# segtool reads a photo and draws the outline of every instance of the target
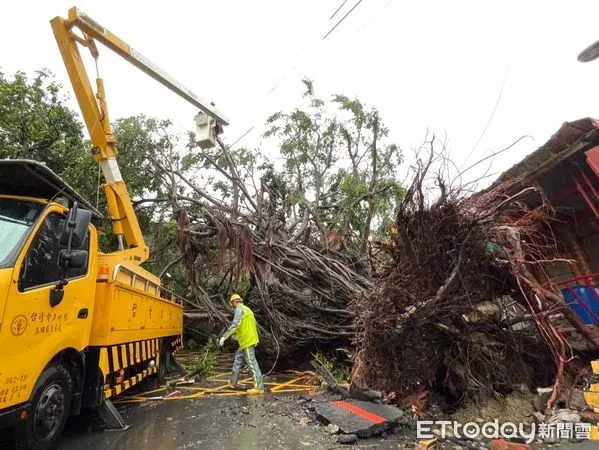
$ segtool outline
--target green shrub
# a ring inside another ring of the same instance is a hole
[[[197,372],[198,376],[203,379],[208,378],[214,374],[214,368],[218,347],[216,343],[212,342],[204,347],[202,354],[199,357],[197,363],[193,366],[193,370]]]
[[[320,351],[318,351],[314,357],[317,361],[321,363],[331,374],[337,383],[344,383],[349,381],[350,377],[350,368],[337,360],[334,356],[330,354],[326,354]]]

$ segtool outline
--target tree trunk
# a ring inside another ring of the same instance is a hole
[[[370,194],[368,197],[368,210],[363,232],[361,249],[362,253],[366,253],[370,231],[371,222],[374,214],[375,203],[375,199],[372,194],[376,185],[378,174],[378,157],[377,144],[379,129],[379,123],[378,114],[375,113],[375,116],[373,124],[373,140],[371,148],[372,156],[372,174],[368,190]]]

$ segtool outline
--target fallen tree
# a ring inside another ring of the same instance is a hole
[[[519,188],[517,182],[505,183],[473,196],[459,187],[455,188],[439,173],[432,176],[435,187],[432,191],[430,168],[434,157],[432,151],[430,157],[417,163],[413,181],[398,211],[396,221],[398,232],[393,240],[392,251],[393,257],[370,291],[352,302],[357,334],[355,339],[356,355],[352,376],[354,387],[380,389],[398,400],[434,392],[440,392],[453,403],[501,396],[511,391],[516,383],[545,386],[554,383],[552,403],[567,374],[565,369],[573,354],[564,336],[551,318],[560,313],[590,341],[590,336],[560,297],[548,286],[541,286],[533,272],[542,269],[542,264],[550,261],[554,244],[551,231],[552,210],[534,188]]]
[[[233,292],[240,293],[257,317],[261,341],[258,352],[262,362],[269,367],[284,367],[307,361],[313,351],[347,347],[353,335],[353,313],[347,308],[350,302],[371,287],[369,261],[359,251],[346,247],[338,234],[319,230],[308,204],[303,208],[305,220],[288,224],[284,209],[286,201],[283,182],[272,171],[262,175],[256,194],[249,194],[239,174],[232,170],[228,175],[238,195],[239,203],[231,205],[212,197],[185,176],[170,160],[160,161],[154,158],[152,162],[171,193],[170,200],[178,231],[178,245],[190,279],[190,294],[186,301],[186,317],[211,321],[219,332],[232,318],[228,297]],[[181,185],[191,189],[191,195],[181,195]],[[229,149],[220,142],[221,151],[230,158]],[[247,208],[238,207],[243,202]]]
[[[267,242],[259,231],[252,231],[245,225],[231,223],[228,218],[212,213],[209,221],[191,223],[184,209],[177,214],[180,228],[180,243],[190,275],[192,289],[200,310],[209,312],[212,319],[224,324],[230,321],[231,313],[226,292],[240,292],[256,315],[259,326],[261,343],[258,349],[261,359],[266,365],[276,363],[283,367],[306,361],[312,351],[347,345],[353,334],[353,313],[346,308],[351,300],[361,295],[371,286],[365,265],[360,260],[329,248],[316,248],[300,244],[288,244],[278,236],[271,236]],[[201,288],[211,281],[213,286],[227,285],[226,289],[216,289],[212,295]],[[210,237],[206,230],[215,230]],[[211,253],[217,262],[210,258]]]

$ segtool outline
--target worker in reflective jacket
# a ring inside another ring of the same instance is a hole
[[[234,316],[232,323],[219,340],[219,346],[222,347],[226,339],[236,334],[239,347],[235,355],[230,383],[232,388],[237,388],[237,384],[240,372],[244,364],[247,363],[253,376],[254,388],[247,391],[249,395],[264,394],[264,386],[261,371],[255,356],[255,348],[259,341],[256,321],[253,313],[250,308],[243,304],[243,298],[237,294],[233,294],[230,299],[231,306],[235,309]]]

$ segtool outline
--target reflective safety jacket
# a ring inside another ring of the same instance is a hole
[[[240,348],[243,349],[259,344],[259,340],[257,326],[254,314],[250,308],[243,304],[236,306],[233,321],[223,336],[227,339],[234,334],[236,334],[238,343]]]

